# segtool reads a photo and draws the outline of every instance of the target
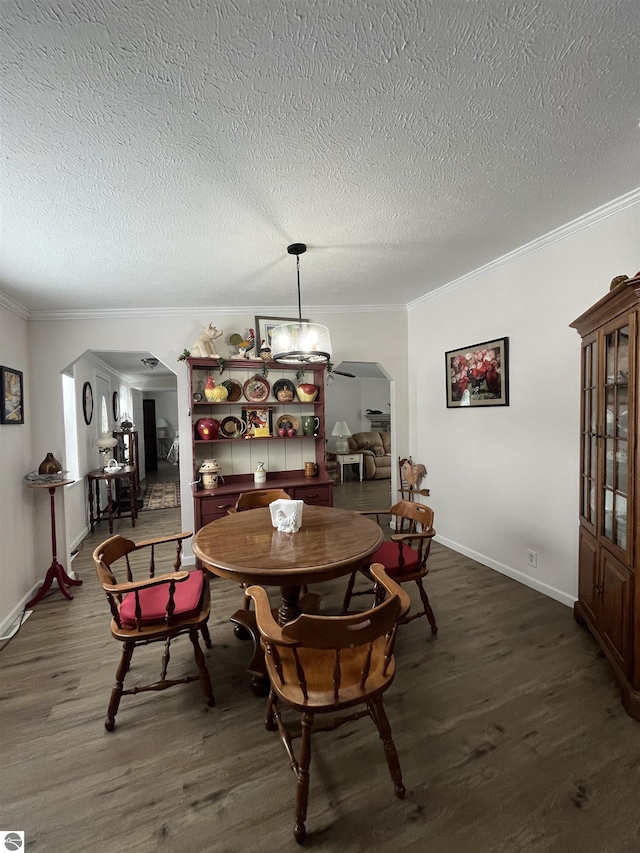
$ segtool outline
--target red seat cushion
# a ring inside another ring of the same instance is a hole
[[[204,581],[203,574],[200,570],[191,571],[188,579],[175,585],[174,600],[175,604],[174,617],[187,615],[198,610]],[[164,621],[169,598],[169,581],[159,585],[139,590],[139,597],[142,614],[142,623],[147,624]],[[136,601],[134,593],[128,593],[124,596],[120,609],[120,616],[123,623],[132,627],[136,625],[135,612]]]
[[[385,541],[374,554],[371,559],[371,563],[379,562],[384,566],[388,575],[393,578],[406,573],[410,574],[417,570],[418,562],[418,554],[416,550],[404,544],[402,551],[404,560],[404,564],[401,569],[398,562],[399,558],[399,544],[389,541]]]

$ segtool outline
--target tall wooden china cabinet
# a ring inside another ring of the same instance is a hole
[[[579,559],[579,598],[574,607],[575,619],[585,623],[598,641],[613,669],[627,713],[640,721],[640,549],[638,533],[640,514],[637,480],[640,461],[638,444],[640,360],[640,278],[636,277],[616,287],[571,324],[582,337],[581,363],[581,461]]]
[[[267,488],[283,488],[293,498],[312,504],[331,506],[333,502],[333,485],[327,474],[325,444],[326,440],[324,407],[325,365],[307,366],[303,378],[297,379],[298,367],[279,364],[260,360],[187,358],[190,377],[193,462],[194,466],[194,521],[196,529],[224,515],[234,506],[241,492]],[[214,488],[203,488],[200,470],[203,460],[212,458],[217,461],[219,468],[218,485]],[[207,401],[207,385],[226,386],[229,396],[218,402]],[[305,403],[299,399],[297,388],[301,383],[315,385],[318,390],[314,400]],[[256,484],[253,477],[259,463],[263,463],[267,481]],[[206,418],[212,419],[211,431],[203,435],[203,426],[198,430],[198,422]],[[316,466],[314,477],[304,476],[308,462]]]

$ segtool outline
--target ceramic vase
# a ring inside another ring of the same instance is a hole
[[[62,470],[62,465],[53,455],[53,453],[47,453],[45,458],[40,465],[38,470],[39,474],[48,475],[58,473]]]

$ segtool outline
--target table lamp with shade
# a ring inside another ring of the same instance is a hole
[[[170,426],[166,419],[161,417],[156,420],[156,430],[157,438],[162,439],[168,438]]]
[[[335,444],[335,452],[343,454],[349,452],[349,448],[348,437],[352,434],[346,422],[342,421],[337,421],[332,431],[332,436],[337,437]]]
[[[107,464],[113,449],[118,443],[117,439],[109,432],[104,432],[95,442],[95,444],[98,448],[102,457],[101,466]]]

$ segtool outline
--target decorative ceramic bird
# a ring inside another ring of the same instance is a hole
[[[407,483],[411,491],[416,490],[427,472],[425,466],[421,464],[417,464],[413,465],[410,459],[407,459],[402,466],[402,476]]]
[[[253,329],[249,329],[247,337],[243,338],[237,333],[231,335],[229,340],[231,344],[238,347],[238,357],[247,358],[247,354],[255,347],[255,333]]]
[[[204,391],[206,400],[209,402],[222,402],[228,398],[228,389],[223,385],[216,386],[214,380],[213,376],[208,376],[206,382]]]

